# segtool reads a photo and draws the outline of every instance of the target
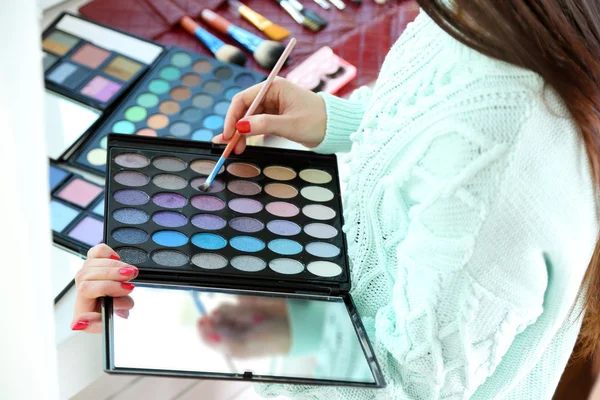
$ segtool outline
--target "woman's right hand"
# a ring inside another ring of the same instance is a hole
[[[325,103],[320,95],[300,87],[282,78],[276,78],[267,92],[264,99],[252,116],[242,119],[264,83],[257,84],[234,96],[225,120],[223,134],[215,137],[212,142],[223,144],[228,143],[237,128],[243,136],[270,135],[286,138],[310,148],[319,145],[324,139],[327,119]],[[243,152],[246,146],[245,137],[242,137],[234,150],[235,154],[239,154]]]

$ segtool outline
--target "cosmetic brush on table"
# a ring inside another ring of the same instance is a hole
[[[328,10],[332,7],[331,6],[326,0],[312,0],[322,8],[326,10]]]
[[[344,4],[343,0],[329,0],[339,11],[344,10],[346,7],[345,2]]]
[[[279,41],[288,37],[290,33],[287,29],[272,22],[262,15],[236,0],[229,0],[228,2],[231,10],[245,19],[266,35],[269,39]]]
[[[292,38],[286,47],[261,88],[258,94],[248,109],[244,118],[246,118],[254,114],[257,108],[262,102],[267,92],[281,69],[287,60],[296,43],[296,39]],[[206,180],[199,188],[201,191],[205,192],[209,190],[211,185],[219,171],[241,138],[241,134],[236,130],[221,156]]]
[[[225,43],[204,29],[200,27],[198,23],[188,16],[184,16],[180,21],[180,25],[185,31],[198,38],[214,55],[217,60],[224,62],[244,66],[247,61],[247,58],[243,51],[234,46]]]
[[[307,10],[296,0],[273,0],[276,2],[299,24],[309,29],[314,32],[318,32],[327,26],[328,21],[321,17],[317,14],[309,10]]]
[[[284,45],[278,42],[263,39],[235,25],[229,21],[210,10],[204,9],[201,13],[201,17],[205,23],[220,33],[228,35],[252,53],[254,58],[259,65],[266,69],[272,69],[285,49]]]

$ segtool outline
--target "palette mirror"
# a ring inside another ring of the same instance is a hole
[[[267,382],[373,387],[380,387],[382,383],[380,372],[362,329],[355,327],[342,297],[298,295],[148,284],[138,284],[131,296],[135,306],[124,314],[112,300],[107,301],[104,311],[107,316],[105,329],[109,347],[106,367],[108,371],[228,379],[239,379]]]

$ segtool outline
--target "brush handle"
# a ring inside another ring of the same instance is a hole
[[[195,36],[214,54],[226,44],[218,38],[199,26],[190,16],[185,16],[180,20],[180,24],[185,31]]]
[[[269,26],[273,24],[272,22],[262,15],[248,7],[246,5],[240,4],[238,11],[245,19],[251,23],[257,28],[262,31]]]
[[[210,10],[205,9],[200,13],[206,23],[216,30],[231,37],[251,52],[253,53],[264,40],[261,38],[243,29],[236,26],[229,21]]]

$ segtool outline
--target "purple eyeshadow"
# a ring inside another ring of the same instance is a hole
[[[229,208],[237,212],[245,214],[253,214],[261,211],[263,207],[261,203],[255,200],[244,198],[237,198],[239,199],[234,199],[229,202]]]
[[[229,225],[234,229],[241,232],[248,233],[252,233],[260,231],[264,228],[264,224],[260,221],[256,219],[248,217],[239,217],[233,219],[229,221]]]
[[[253,182],[249,181],[238,180],[236,181],[229,182],[227,186],[229,191],[236,194],[244,196],[252,196],[257,194],[261,192],[261,186]]]
[[[215,193],[220,192],[225,189],[225,185],[222,181],[218,180],[214,180],[210,187],[208,191],[208,193]],[[196,190],[200,190],[199,187],[206,181],[207,177],[200,177],[195,179],[194,179],[190,182],[190,186]]]
[[[283,236],[291,236],[296,235],[301,232],[301,227],[295,223],[285,220],[276,220],[270,221],[267,225],[267,229],[273,233]]]
[[[103,234],[103,222],[90,217],[86,217],[78,223],[69,233],[68,236],[91,246],[94,246],[102,242]]]
[[[152,197],[152,201],[157,205],[164,208],[169,208],[173,209],[178,208],[183,208],[187,204],[187,200],[184,196],[174,193],[158,193]]]
[[[197,196],[193,198],[192,197],[191,202],[192,206],[200,210],[207,211],[216,211],[222,209],[225,205],[224,201],[216,197],[212,196]]]
[[[129,171],[123,171],[114,175],[114,180],[120,184],[126,186],[137,187],[144,186],[149,183],[150,180],[149,177],[139,172]]]
[[[141,205],[146,204],[149,200],[149,196],[144,192],[137,190],[125,189],[127,190],[121,190],[114,193],[114,199],[118,202],[125,205]]]
[[[164,227],[180,227],[186,225],[188,220],[185,216],[179,213],[170,211],[162,211],[155,213],[152,217],[152,219],[155,223]]]
[[[200,214],[192,217],[191,222],[193,225],[201,229],[210,230],[218,230],[224,228],[226,225],[226,221],[223,219],[217,216],[209,214]]]

